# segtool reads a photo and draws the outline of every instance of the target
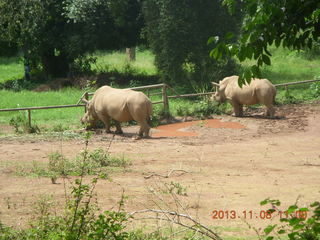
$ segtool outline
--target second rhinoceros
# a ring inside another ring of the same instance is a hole
[[[274,117],[275,110],[273,106],[275,99],[276,93],[276,89],[274,85],[270,81],[266,79],[259,79],[255,78],[251,79],[250,84],[243,85],[242,88],[239,87],[238,82],[239,76],[231,76],[225,78],[219,82],[219,88],[213,96],[214,100],[221,102],[229,101],[232,105],[234,110],[234,115],[238,117],[243,116],[243,105],[251,105],[260,103],[267,107],[266,116]]]

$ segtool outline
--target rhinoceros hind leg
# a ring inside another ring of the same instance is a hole
[[[123,134],[123,132],[121,128],[121,125],[119,121],[115,121],[116,130],[115,133],[118,134]]]
[[[150,129],[149,124],[148,126],[147,121],[142,121],[144,122],[139,122],[140,128],[139,132],[139,136],[142,137],[144,135],[145,137],[149,137],[149,133]]]
[[[268,105],[267,107],[266,116],[272,118],[274,118],[275,110],[273,106],[272,105]]]

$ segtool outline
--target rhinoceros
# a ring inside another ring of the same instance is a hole
[[[81,117],[81,122],[88,125],[89,127],[94,126],[99,119],[104,123],[107,133],[110,133],[110,119],[113,119],[115,122],[116,129],[115,133],[119,134],[123,133],[121,127],[120,122],[126,122],[131,120],[135,120],[139,124],[140,128],[139,133],[139,137],[145,136],[148,137],[150,128],[149,123],[152,112],[152,104],[148,97],[144,93],[135,91],[128,89],[116,89],[109,86],[102,86],[94,93],[93,98],[89,101],[85,101],[87,105],[86,112],[82,118]]]
[[[275,99],[276,93],[276,89],[274,85],[270,81],[266,79],[262,79],[252,78],[250,84],[243,85],[241,89],[238,84],[238,76],[231,76],[225,78],[219,82],[219,88],[213,96],[213,100],[221,102],[229,101],[232,105],[234,110],[234,114],[237,118],[243,116],[243,105],[251,105],[260,103],[267,107],[266,116],[274,117],[275,110],[273,106]]]

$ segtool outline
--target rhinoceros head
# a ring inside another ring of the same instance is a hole
[[[89,101],[87,102],[86,103],[86,111],[82,118],[80,120],[82,124],[85,124],[87,129],[91,128],[95,126],[97,120],[95,116],[96,116],[94,109],[93,103]]]
[[[225,85],[221,80],[219,83],[219,86],[217,90],[213,95],[211,99],[215,101],[221,102],[225,102],[226,101],[225,90],[226,86]]]

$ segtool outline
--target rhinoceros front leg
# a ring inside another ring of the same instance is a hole
[[[120,122],[119,121],[115,121],[116,130],[115,133],[118,134],[123,134],[123,133]]]
[[[236,101],[232,101],[231,103],[233,107],[234,111],[234,116],[237,117],[242,117],[243,115],[243,106]]]
[[[104,115],[102,114],[98,114],[99,119],[104,123],[106,131],[106,133],[111,133],[110,126],[110,120],[109,116]]]

